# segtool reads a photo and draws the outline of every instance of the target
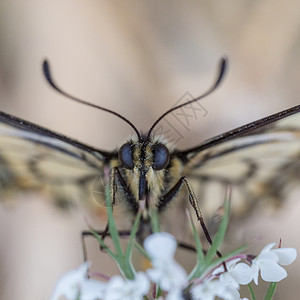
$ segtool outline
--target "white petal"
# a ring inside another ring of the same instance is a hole
[[[167,233],[163,232],[161,233],[155,233],[146,238],[144,245],[145,250],[146,250],[150,257],[154,258],[165,259],[173,259],[177,245],[176,239],[171,235]]]
[[[265,261],[260,265],[261,276],[264,281],[271,282],[278,282],[286,277],[287,275],[286,271],[283,268],[273,261]]]
[[[217,275],[224,272],[224,267],[225,266],[221,265],[215,269],[212,273],[212,275]]]
[[[258,284],[259,268],[257,262],[254,260],[252,263],[251,270],[252,268],[253,279],[256,285],[258,285]]]
[[[172,289],[172,290],[168,292],[167,297],[164,299],[169,300],[184,300],[184,299],[182,295],[182,290],[178,288],[174,289]]]
[[[226,266],[227,270],[234,268],[237,262],[238,262],[242,259],[238,258],[236,259],[231,260],[227,262],[226,261]],[[224,270],[225,272],[224,267],[222,263],[220,266],[215,269],[212,273],[214,275],[216,275],[224,272]]]
[[[282,265],[287,265],[291,264],[295,260],[297,256],[297,252],[296,249],[292,248],[280,248],[272,250],[279,258],[279,259],[278,263]]]
[[[230,273],[231,275],[239,284],[244,285],[245,285],[251,282],[253,277],[253,272],[250,266],[244,263],[240,263],[235,266],[235,267]]]
[[[125,280],[120,276],[115,276],[111,278],[108,284],[105,295],[105,300],[142,300],[144,295],[146,295],[149,289],[150,285],[149,281],[145,275],[141,273],[138,273],[134,280]]]
[[[107,284],[107,287],[105,297],[104,299],[106,300],[110,300],[117,299],[121,297],[122,297],[122,293],[124,288],[125,283],[124,279],[120,276],[113,276],[109,281]]]
[[[161,272],[159,270],[153,269],[149,269],[146,271],[148,275],[151,280],[152,281],[156,283],[158,283],[161,276]]]
[[[80,300],[92,300],[103,299],[105,292],[106,287],[106,283],[100,282],[96,280],[90,279],[85,279],[81,285],[80,298]]]
[[[138,272],[136,275],[135,280],[134,278],[134,283],[141,294],[144,295],[148,292],[150,287],[150,283],[148,277],[142,272]]]
[[[255,259],[255,260],[260,261],[267,260],[271,260],[278,263],[279,259],[278,255],[273,251],[275,250],[270,250],[272,251],[262,253],[258,255]]]
[[[112,277],[111,278],[108,283],[109,286],[113,288],[122,288],[124,286],[125,282],[125,281],[121,276],[117,275]]]
[[[187,279],[187,275],[186,272],[183,267],[173,260],[165,261],[160,261],[156,260],[153,264],[154,269],[147,270],[147,273],[151,280],[159,285],[162,290],[167,291],[172,290],[170,289],[182,287],[185,283]]]
[[[215,294],[210,294],[203,290],[202,286],[200,285],[196,285],[198,286],[193,287],[191,291],[192,295],[192,299],[195,300],[204,300],[202,299],[209,300],[214,300],[215,298]]]
[[[231,286],[229,286],[225,288],[223,292],[218,295],[220,297],[227,300],[240,300],[240,295],[237,289]]]
[[[64,295],[69,299],[76,299],[77,296],[80,290],[80,286],[86,277],[87,271],[90,265],[87,261],[77,269],[72,271],[70,271],[63,275],[59,280],[57,284],[50,300],[54,300],[59,299],[60,296]]]
[[[271,243],[267,245],[262,249],[261,253],[269,252],[276,244],[277,243]]]
[[[214,300],[216,295],[217,296],[221,296],[224,291],[225,287],[219,280],[215,280],[211,281],[207,281],[202,283],[195,286],[191,288],[192,298],[195,300],[204,300],[202,299],[209,300]]]
[[[238,288],[239,286],[238,282],[236,280],[231,274],[232,273],[226,272],[224,273],[222,273],[219,279],[222,284],[227,285],[234,286],[232,287]]]

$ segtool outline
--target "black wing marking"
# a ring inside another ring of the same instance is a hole
[[[114,153],[101,150],[92,147],[70,138],[61,134],[52,131],[48,129],[17,117],[7,114],[3,112],[0,112],[0,122],[3,123],[8,124],[16,128],[18,128],[24,131],[33,132],[41,137],[45,136],[53,138],[62,141],[86,152],[91,153],[99,158],[108,159],[114,157],[115,155]]]
[[[200,145],[193,148],[182,151],[179,151],[177,155],[181,157],[185,162],[191,158],[199,152],[230,140],[238,138],[242,136],[258,133],[262,127],[263,128],[268,125],[292,115],[296,114],[300,112],[300,105],[298,105],[293,107],[258,120],[247,124],[230,131],[224,133],[207,140],[200,144]]]
[[[106,152],[86,145],[62,135],[16,117],[0,112],[0,186],[3,198],[3,194],[15,191],[22,190],[43,189],[55,196],[68,198],[70,201],[75,196],[87,201],[91,198],[92,183],[103,175],[103,169],[105,165],[109,164],[110,160],[117,157],[117,153],[113,152]]]
[[[291,185],[299,184],[300,148],[300,116],[298,112],[300,105],[296,107],[249,124],[215,137],[192,149],[177,154],[186,161],[184,174],[193,181],[203,208],[207,205],[203,202],[209,202],[211,212],[216,209],[222,203],[216,193],[217,189],[223,192],[225,185],[234,185],[236,208],[237,213],[247,212],[259,202],[278,204],[285,196],[288,189]],[[266,124],[264,120],[273,120],[257,130],[257,124]],[[284,112],[291,112],[296,115],[290,116]]]

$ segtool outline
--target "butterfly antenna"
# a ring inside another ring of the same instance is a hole
[[[200,96],[196,98],[179,105],[176,106],[170,109],[160,116],[153,124],[148,132],[147,137],[148,140],[153,130],[157,125],[165,116],[178,109],[191,104],[192,103],[196,102],[205,97],[209,95],[217,89],[221,82],[224,77],[227,65],[227,59],[223,57],[220,61],[218,69],[218,74],[217,78],[214,83],[205,93]]]
[[[57,85],[54,81],[51,74],[50,69],[49,62],[45,59],[42,66],[44,75],[47,81],[51,86],[53,88],[58,92],[68,98],[74,101],[88,106],[93,107],[112,114],[116,116],[124,121],[134,130],[137,135],[138,138],[141,142],[141,135],[137,128],[133,125],[133,123],[123,116],[113,111],[97,105],[88,102],[75,97],[69,94],[63,90],[59,87]]]

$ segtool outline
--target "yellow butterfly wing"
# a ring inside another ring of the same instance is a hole
[[[19,191],[24,191],[41,190],[54,196],[58,199],[72,202],[74,199],[87,201],[93,198],[93,184],[97,183],[97,188],[99,188],[98,179],[102,178],[104,166],[113,155],[111,153],[103,152],[75,141],[66,137],[20,119],[1,113],[0,116],[0,177],[1,199],[5,200]]]
[[[184,173],[193,183],[201,205],[211,211],[215,211],[221,203],[219,191],[223,192],[225,187],[229,185],[232,186],[235,196],[233,199],[233,209],[236,214],[247,213],[257,202],[261,203],[265,202],[275,204],[279,204],[281,200],[285,197],[290,187],[299,184],[300,174],[300,113],[276,122],[271,125],[261,128],[247,135],[218,144],[202,151],[189,153],[190,158],[186,164],[184,169]]]

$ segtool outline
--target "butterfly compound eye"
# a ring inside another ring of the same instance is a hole
[[[124,167],[127,169],[132,169],[134,168],[133,157],[133,151],[132,146],[130,143],[126,143],[120,148],[119,153],[119,159],[121,162],[123,167]]]
[[[153,153],[154,157],[153,162],[153,168],[156,170],[161,170],[165,168],[168,164],[170,159],[170,155],[169,151],[165,145],[161,144],[157,144],[154,146]]]

